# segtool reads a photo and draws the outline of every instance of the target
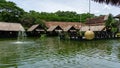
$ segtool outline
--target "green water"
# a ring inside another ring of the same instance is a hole
[[[49,38],[51,37],[44,39],[41,40],[37,38],[27,38],[24,40],[20,42],[17,42],[16,39],[1,39],[0,42],[0,68],[119,68],[120,66],[120,39],[114,40],[106,40],[88,41],[73,41],[67,40],[69,41],[62,40],[58,40],[60,39],[56,37],[54,38]]]

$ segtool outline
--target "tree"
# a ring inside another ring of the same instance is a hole
[[[87,18],[92,18],[96,15],[87,13],[79,14],[75,13],[77,12],[69,11],[58,11],[54,13],[41,12],[40,14],[40,18],[45,20],[48,21],[57,21],[70,22],[86,22]]]
[[[27,28],[34,24],[37,24],[38,23],[42,25],[43,26],[44,26],[44,22],[42,21],[54,21],[69,22],[86,22],[87,18],[91,18],[94,17],[94,14],[85,13],[81,14],[77,14],[76,12],[72,11],[58,11],[54,13],[42,12],[40,13],[33,10],[32,10],[28,12],[26,12],[22,9],[17,6],[16,5],[14,2],[12,2],[4,0],[0,0],[0,21],[11,22],[19,22],[24,26]]]
[[[13,22],[20,22],[20,18],[21,18],[24,12],[24,10],[16,6],[16,4],[12,2],[4,0],[1,0],[0,3],[0,21]]]
[[[96,16],[94,14],[86,13],[82,13],[84,14],[80,14],[80,22],[87,22],[85,21],[89,18],[94,18]]]
[[[45,23],[44,21],[40,19],[36,19],[35,24],[37,24],[42,25],[40,26],[46,28]]]
[[[108,19],[106,21],[105,25],[106,27],[110,27],[112,22],[113,22],[113,18],[112,14],[109,14]]]
[[[35,24],[39,24],[43,27],[45,27],[45,24],[40,17],[40,13],[32,10],[31,11],[24,13],[24,15],[22,17],[21,21],[24,27],[28,28],[33,25]]]
[[[112,33],[114,36],[114,38],[118,30],[117,26],[118,22],[118,21],[114,19],[112,14],[109,14],[108,19],[107,19],[105,24],[106,28],[106,29],[109,34]]]
[[[117,20],[113,19],[111,23],[111,27],[112,27],[111,31],[114,33],[116,33],[118,30],[118,24],[119,24]]]

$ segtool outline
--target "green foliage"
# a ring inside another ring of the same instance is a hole
[[[0,3],[0,21],[13,22],[20,22],[20,18],[21,18],[24,12],[24,10],[16,6],[16,4],[12,2],[4,0],[1,0]]]
[[[110,30],[114,33],[118,31],[118,21],[114,19],[113,19],[111,24],[112,30]]]
[[[117,32],[118,29],[116,27],[112,27],[111,31],[114,33]]]
[[[108,19],[106,21],[105,25],[107,26],[111,26],[112,21],[113,23],[113,18],[112,14],[109,14]]]
[[[34,24],[39,24],[43,26],[44,28],[45,26],[44,20],[45,21],[54,21],[69,22],[84,22],[82,23],[86,22],[87,18],[91,18],[95,16],[94,14],[85,13],[81,14],[77,14],[76,12],[72,11],[58,11],[54,13],[41,12],[37,12],[33,10],[32,10],[28,12],[26,12],[22,9],[17,6],[16,5],[14,2],[12,2],[4,0],[0,0],[0,21],[11,22],[19,22],[26,28],[28,28]]]
[[[118,23],[118,21],[114,19],[112,14],[109,14],[108,19],[106,21],[105,26],[111,28],[111,31],[115,33],[116,31],[117,33],[118,27],[117,29]]]
[[[46,34],[42,34],[40,38],[41,41],[44,41],[46,38]]]
[[[119,23],[118,22],[117,20],[113,19],[111,23],[111,27],[117,27]]]
[[[86,22],[87,17],[88,18],[90,18],[94,17],[94,14],[85,13],[81,14],[77,14],[76,12],[70,11],[58,11],[54,13],[50,13],[42,12],[40,14],[40,18],[45,20],[48,21],[57,21],[70,22]]]
[[[27,12],[24,14],[21,20],[22,24],[26,27],[30,27],[30,26],[35,24],[39,24],[43,27],[45,27],[45,22],[44,24],[43,19],[42,21],[39,14],[40,13],[35,11],[32,11],[28,12],[27,14]]]
[[[96,16],[94,14],[86,13],[82,13],[84,14],[80,14],[80,21],[83,22],[87,22],[85,21],[89,18],[94,18]]]

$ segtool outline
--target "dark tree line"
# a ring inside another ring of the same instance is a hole
[[[0,0],[0,21],[9,22],[17,22],[22,24],[23,26],[28,27],[34,24],[37,24],[38,23],[44,26],[44,21],[56,21],[71,22],[80,22],[84,23],[87,19],[87,18],[91,18],[96,16],[93,14],[86,13],[80,14],[75,13],[77,12],[69,11],[58,11],[53,13],[43,12],[37,12],[33,10],[29,11],[30,12],[26,12],[21,8],[19,7],[13,2],[8,1],[4,0]]]

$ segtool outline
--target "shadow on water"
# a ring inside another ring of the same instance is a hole
[[[61,40],[57,37],[48,37],[50,38],[45,38],[44,40],[33,38],[26,38],[25,41],[26,43],[21,44],[21,43],[14,44],[13,42],[16,40],[12,39],[14,40],[4,40],[0,41],[0,67],[6,68],[4,67],[23,68],[58,68],[84,68],[82,67],[89,68],[87,67],[94,68],[100,68],[104,65],[105,66],[104,68],[117,68],[113,66],[113,67],[110,65],[112,64],[116,66],[118,66],[118,65],[120,61],[120,40],[109,40],[85,41],[77,41],[65,40]]]

